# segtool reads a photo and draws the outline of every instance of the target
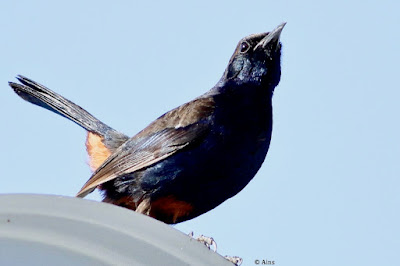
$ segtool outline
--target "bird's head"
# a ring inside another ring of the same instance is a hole
[[[244,38],[239,42],[226,70],[222,79],[226,82],[233,82],[236,84],[252,84],[266,86],[273,90],[274,87],[279,83],[281,71],[280,67],[281,45],[279,40],[281,32],[286,23],[282,23],[272,31],[264,33],[250,35]]]

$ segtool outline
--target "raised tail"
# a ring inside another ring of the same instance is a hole
[[[64,117],[74,122],[89,132],[86,145],[90,158],[90,163],[92,170],[95,170],[111,153],[129,138],[129,137],[115,130],[102,122],[85,110],[79,106],[42,85],[19,74],[17,78],[22,84],[11,82],[8,83],[12,88],[20,97],[29,102],[47,109]]]
[[[9,84],[20,97],[29,102],[47,109],[71,120],[88,131],[101,135],[105,135],[108,131],[112,131],[113,129],[99,120],[82,108],[58,94],[38,83],[23,76],[19,75],[17,78],[22,84],[20,84],[9,82]]]

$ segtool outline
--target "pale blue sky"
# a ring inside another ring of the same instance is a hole
[[[209,90],[220,78],[238,41],[246,35],[270,30],[283,21],[288,22],[281,36],[283,46],[281,82],[274,94],[274,131],[270,150],[264,165],[250,184],[239,194],[205,215],[176,226],[180,231],[213,236],[222,255],[237,255],[244,258],[244,265],[253,265],[256,259],[274,260],[278,266],[295,265],[400,265],[400,149],[399,102],[400,22],[399,1],[202,1],[196,4],[186,1],[70,1],[62,3],[54,1],[1,1],[0,6],[1,43],[0,108],[2,150],[0,154],[1,178],[0,193],[40,193],[73,196],[90,176],[84,145],[85,131],[69,121],[19,99],[6,84],[18,74],[23,74],[45,85],[75,102],[113,127],[132,136],[161,114]],[[89,198],[99,199],[98,193]]]

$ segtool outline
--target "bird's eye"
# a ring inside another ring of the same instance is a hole
[[[245,41],[241,43],[240,47],[240,51],[241,53],[245,53],[249,50],[250,46],[248,42]]]

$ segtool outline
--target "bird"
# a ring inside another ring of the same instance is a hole
[[[104,202],[120,206],[154,218],[168,224],[175,224],[192,219],[211,210],[238,193],[252,180],[265,160],[270,145],[273,121],[272,112],[272,99],[275,88],[280,83],[281,71],[281,48],[280,35],[286,23],[282,23],[270,32],[249,35],[239,41],[220,80],[208,91],[196,98],[162,115],[134,136],[129,137],[107,125],[79,106],[35,81],[21,75],[16,76],[19,83],[9,82],[9,86],[24,100],[54,112],[76,123],[87,131],[86,146],[89,157],[89,165],[93,173],[76,196],[82,198],[96,189],[100,190]]]

